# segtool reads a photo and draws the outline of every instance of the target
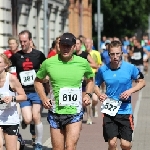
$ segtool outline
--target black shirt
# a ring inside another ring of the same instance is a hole
[[[87,60],[88,62],[87,56],[88,58],[89,53],[82,51],[82,53],[78,55],[78,54],[75,53],[76,56],[79,56]]]
[[[82,51],[82,53],[78,55],[75,53],[76,56],[79,56],[87,60],[88,62],[87,56],[88,58],[89,53]],[[86,80],[83,80],[82,85],[84,87],[86,87]]]
[[[34,69],[36,73],[39,70],[40,66],[45,59],[46,59],[44,54],[41,51],[33,49],[32,50],[30,53],[25,53],[21,50],[14,54],[10,59],[12,63],[12,66],[16,66],[16,70],[17,76],[25,91],[27,93],[35,92],[34,85],[32,84],[28,85],[24,85],[23,83],[24,82],[25,84],[25,82],[28,83],[28,81],[34,80],[34,76],[31,76],[33,75],[28,72]],[[23,72],[26,74],[24,75],[23,76],[19,73]],[[23,81],[22,83],[21,80],[21,76],[22,76],[22,81]]]
[[[142,47],[140,48],[134,47],[133,55],[132,55],[130,60],[132,64],[137,65],[135,66],[143,65],[143,58],[144,52]]]

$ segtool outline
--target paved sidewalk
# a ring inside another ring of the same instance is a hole
[[[135,118],[136,128],[135,126],[133,141],[133,146],[132,150],[150,150],[149,140],[150,138],[150,71],[149,74],[145,76],[146,83],[146,87],[144,88],[143,89],[141,93],[140,91],[139,98],[139,104],[137,104],[137,107],[139,107],[139,110],[137,114],[137,118]]]

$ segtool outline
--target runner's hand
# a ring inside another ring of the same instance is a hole
[[[44,108],[46,109],[50,109],[52,106],[51,100],[50,99],[46,99],[43,103]]]
[[[1,99],[1,100],[8,104],[9,103],[12,101],[12,96],[6,96]]]
[[[132,92],[131,94],[130,90],[128,90],[124,91],[122,94],[121,92],[120,99],[126,100],[130,97],[128,96],[131,96]]]
[[[89,96],[86,94],[83,98],[83,105],[86,106],[90,105],[91,103],[90,96]]]
[[[100,102],[102,102],[102,103],[107,99],[107,95],[106,94],[102,94],[98,96],[100,97],[99,98]]]

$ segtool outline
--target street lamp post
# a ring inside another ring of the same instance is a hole
[[[48,0],[44,0],[43,3],[44,1],[43,6],[43,31],[44,29],[43,34],[43,41],[44,53],[47,57],[48,51],[48,35],[47,31],[48,33],[47,29],[47,25],[48,23],[47,18],[48,4]]]
[[[148,20],[148,35],[150,41],[150,15],[149,13]]]
[[[98,36],[97,45],[98,43],[97,47],[98,45],[98,51],[100,51],[100,47],[101,35],[100,22],[100,0],[97,0],[97,23],[98,33],[97,31]]]

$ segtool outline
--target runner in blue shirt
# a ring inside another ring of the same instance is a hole
[[[106,47],[101,54],[102,61],[104,64],[108,64],[110,61],[110,57],[108,53],[108,44],[112,43],[111,42],[110,40],[106,40],[105,43],[105,47]]]
[[[101,111],[104,115],[103,120],[103,134],[105,141],[109,143],[108,144],[109,150],[116,150],[117,146],[117,138],[120,138],[121,144],[121,148],[124,150],[129,150],[131,149],[131,145],[133,129],[133,120],[131,100],[131,94],[136,92],[143,88],[145,85],[144,77],[142,73],[132,64],[129,63],[122,60],[122,57],[123,53],[121,49],[122,44],[118,41],[112,41],[108,46],[108,50],[110,57],[110,63],[99,68],[98,73],[97,72],[95,83],[96,81],[95,91],[94,89],[95,92],[98,96],[101,102],[102,102]],[[101,94],[99,90],[98,86],[100,86],[104,81],[106,85],[106,92],[105,94]],[[136,80],[136,84],[133,88],[132,86],[132,80]]]

